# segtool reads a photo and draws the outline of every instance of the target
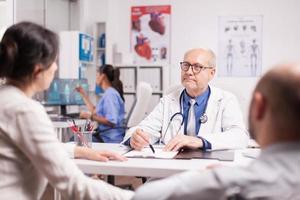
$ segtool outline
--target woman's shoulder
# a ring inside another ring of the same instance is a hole
[[[107,88],[103,96],[110,96],[108,97],[115,96],[120,96],[118,91],[114,88],[113,87],[109,87],[108,90]]]
[[[1,107],[6,110],[9,110],[9,112],[17,114],[17,113],[28,112],[35,112],[39,113],[42,111],[44,111],[44,107],[38,102],[28,97],[18,89],[12,86],[1,86],[0,91],[1,100],[0,98],[0,104],[5,105],[5,106]]]
[[[118,91],[113,87],[108,87],[110,88],[107,88],[106,92],[109,93],[113,93],[111,94],[118,93]]]

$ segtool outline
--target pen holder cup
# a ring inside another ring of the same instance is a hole
[[[75,142],[77,146],[81,146],[91,148],[92,146],[92,138],[93,132],[89,131],[82,131],[76,134],[75,135]]]

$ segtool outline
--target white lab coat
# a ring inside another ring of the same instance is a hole
[[[215,87],[210,87],[211,91],[206,111],[208,117],[208,121],[201,125],[198,135],[209,141],[212,145],[212,150],[223,149],[230,149],[245,148],[247,145],[249,137],[244,125],[240,108],[236,98],[233,94]],[[179,129],[182,118],[178,114],[170,124],[169,128],[167,129],[170,119],[175,113],[180,112],[180,95],[184,88],[180,88],[175,91],[168,94],[162,98],[159,103],[154,109],[139,125],[128,130],[124,138],[124,141],[128,140],[136,129],[140,128],[151,135],[151,142],[156,143],[161,138],[163,138],[163,142],[166,144],[175,136],[178,129]],[[184,126],[182,125],[178,134],[184,134]]]

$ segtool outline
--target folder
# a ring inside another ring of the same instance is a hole
[[[189,149],[185,149],[181,151],[176,155],[175,159],[214,159],[222,161],[234,161],[234,153],[233,151],[223,150],[211,151],[193,150]]]

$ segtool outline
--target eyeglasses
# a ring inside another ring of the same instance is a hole
[[[207,69],[211,69],[214,67],[207,67],[203,66],[200,64],[199,63],[191,64],[188,62],[180,62],[181,69],[186,72],[188,71],[191,66],[192,68],[193,73],[197,74],[201,72],[203,70]]]

